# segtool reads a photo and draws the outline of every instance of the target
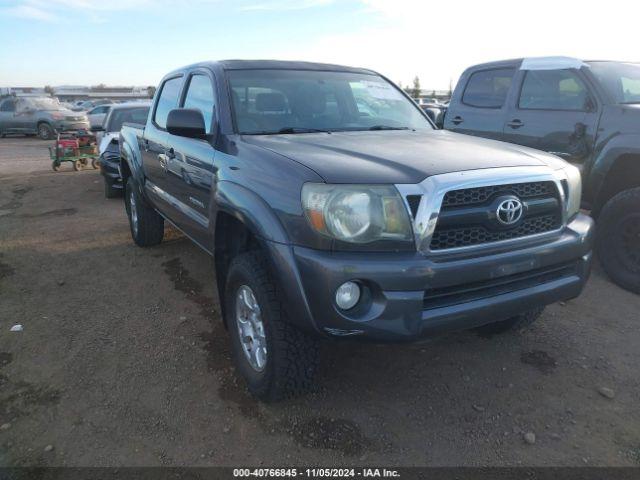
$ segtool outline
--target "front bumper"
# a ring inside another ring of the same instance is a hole
[[[293,256],[297,273],[288,277],[298,279],[305,309],[298,308],[298,314],[307,311],[315,331],[333,336],[360,336],[382,341],[412,340],[449,331],[466,329],[506,319],[533,308],[576,297],[582,290],[590,272],[593,235],[593,219],[580,213],[561,233],[550,239],[541,240],[516,250],[461,254],[429,258],[419,253],[370,253],[328,252],[293,246]],[[334,298],[337,287],[350,279],[364,286],[364,303],[349,311],[342,311],[335,305]]]
[[[90,126],[89,122],[77,121],[57,121],[54,126],[56,131],[61,132],[67,131],[90,130]]]

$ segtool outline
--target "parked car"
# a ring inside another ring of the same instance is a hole
[[[120,161],[120,150],[118,140],[121,129],[124,123],[145,125],[151,103],[133,102],[131,103],[123,103],[109,106],[109,110],[103,123],[92,126],[91,130],[95,133],[98,139],[100,172],[103,175],[105,198],[114,198],[122,194],[123,186],[119,171]]]
[[[317,338],[359,338],[380,341],[410,341],[457,329],[480,328],[494,333],[522,327],[536,321],[545,305],[578,296],[589,274],[593,220],[579,211],[581,188],[579,171],[559,158],[540,151],[434,129],[421,109],[399,88],[374,71],[316,63],[236,60],[197,64],[171,72],[161,81],[144,128],[124,124],[119,139],[126,208],[133,241],[142,248],[161,243],[166,218],[215,259],[218,292],[237,368],[253,394],[268,401],[299,392],[310,384],[317,365]],[[180,162],[189,177],[185,178],[169,166]]]
[[[104,105],[99,105],[93,108],[87,112],[87,116],[90,123],[91,127],[100,126],[104,121],[109,111],[113,104],[102,104]]]
[[[585,61],[569,58],[553,57],[502,61],[474,66],[464,72],[455,90],[445,121],[445,128],[452,131],[501,140],[536,148],[558,155],[580,168],[584,185],[584,205],[598,221],[598,255],[605,270],[614,281],[626,289],[640,293],[640,64],[604,61]]]
[[[72,130],[89,130],[89,123],[86,116],[63,108],[56,99],[49,97],[16,97],[10,96],[0,100],[0,137],[9,134],[24,134],[28,135],[37,134],[41,139],[46,140],[52,139],[57,132]]]

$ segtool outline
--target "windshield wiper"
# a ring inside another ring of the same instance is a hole
[[[396,127],[384,125],[376,125],[369,127],[368,130],[376,131],[379,130],[408,130],[411,128],[407,127]]]
[[[311,128],[303,127],[285,127],[278,130],[277,134],[285,134],[308,133],[331,133],[331,131],[327,130]]]

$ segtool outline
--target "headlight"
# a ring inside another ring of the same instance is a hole
[[[64,114],[56,113],[52,113],[51,115],[54,120],[61,120],[65,118]]]
[[[566,196],[566,201],[567,219],[569,220],[579,212],[581,201],[581,191],[582,187],[581,182],[581,174],[579,169],[572,165],[567,165],[561,170],[564,174],[567,187]]]
[[[367,243],[380,240],[394,240],[405,241],[412,240],[412,231],[408,212],[399,193],[393,186],[341,185],[315,184],[307,183],[302,188],[302,203],[305,214],[311,226],[321,234],[343,241],[353,243]]]

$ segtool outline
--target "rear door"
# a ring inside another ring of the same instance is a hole
[[[455,132],[501,140],[503,133],[503,127],[506,114],[506,103],[513,77],[516,72],[515,67],[494,67],[472,71],[470,74],[463,75],[446,114],[444,128]]]
[[[168,167],[167,160],[167,141],[166,122],[169,111],[177,107],[183,82],[183,75],[178,75],[165,80],[160,87],[160,92],[144,131],[143,137],[139,139],[141,152],[143,160],[143,168],[147,181],[146,185],[148,193],[154,198],[157,206],[167,215],[173,219],[175,210],[171,195],[168,191],[167,172]]]
[[[519,72],[517,80],[519,94],[514,96],[504,126],[504,137],[506,141],[546,151],[557,155],[573,163],[583,163],[592,150],[596,133],[598,104],[586,81],[577,69],[560,69],[558,70],[524,70]]]
[[[168,134],[167,171],[167,179],[170,190],[180,204],[178,224],[185,232],[208,249],[209,238],[207,231],[209,223],[211,192],[214,175],[214,164],[215,150],[211,142],[216,123],[216,105],[214,77],[207,70],[198,70],[191,73],[187,79],[181,107],[200,110],[204,117],[208,139],[194,139]]]

